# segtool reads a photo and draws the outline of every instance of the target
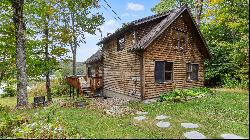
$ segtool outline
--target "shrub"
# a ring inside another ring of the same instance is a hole
[[[65,76],[69,75],[68,74],[67,70],[59,69],[61,70],[57,70],[55,73],[55,79],[53,79],[52,83],[53,83],[51,87],[52,91],[52,94],[55,96],[60,96],[64,95],[69,94],[69,87],[66,82],[65,80]]]
[[[55,79],[54,81],[53,79],[53,85],[52,83],[51,89],[53,96],[60,96],[69,94],[69,86],[66,84],[67,83],[63,81],[59,81],[59,79]]]
[[[58,111],[61,111],[60,105],[56,103],[52,103],[54,104],[50,106],[45,108],[41,108],[42,110],[37,112],[33,114],[27,119],[23,114],[21,115],[12,114],[9,112],[7,107],[4,107],[0,105],[0,138],[5,138],[36,139],[56,139],[75,138],[79,139],[83,138],[80,134],[79,136],[79,131],[77,127],[73,127],[67,123],[68,122],[63,119],[63,117],[58,115]]]
[[[222,79],[223,85],[221,86],[229,88],[238,88],[247,89],[248,87],[248,80],[242,80],[234,78],[231,76],[227,74],[226,74],[223,79],[223,81]]]
[[[16,94],[16,88],[12,85],[8,85],[4,87],[3,90],[3,94],[1,96],[2,98],[9,97],[14,97]]]
[[[8,113],[10,109],[8,106],[4,106],[0,104],[0,112],[3,113]]]
[[[181,101],[190,97],[195,97],[201,95],[207,94],[210,93],[214,93],[209,88],[203,87],[198,87],[200,88],[183,89],[176,89],[168,92],[162,93],[159,99],[159,101],[172,101],[177,102]]]
[[[2,121],[0,123],[0,136],[1,138],[8,137],[14,137],[14,134],[12,130],[16,128],[17,127],[21,126],[22,124],[27,122],[27,119],[24,117],[18,116],[20,115],[14,116],[10,115],[9,113],[5,112],[3,115]]]
[[[66,136],[62,124],[58,121],[51,123],[44,122],[44,120],[40,120],[40,121],[29,124],[30,123],[25,123],[13,130],[14,134],[16,138],[24,138],[28,139],[32,138],[47,139],[59,139],[66,138]]]
[[[37,81],[28,92],[29,96],[42,96],[46,95],[46,91],[45,82],[39,82]]]

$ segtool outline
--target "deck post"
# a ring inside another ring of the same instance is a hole
[[[77,89],[77,98],[79,98],[79,89]]]
[[[74,98],[74,86],[73,88],[73,100]]]
[[[70,100],[71,98],[71,84],[70,86]]]

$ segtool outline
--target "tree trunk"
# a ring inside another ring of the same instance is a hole
[[[48,25],[49,27],[48,23],[49,25],[48,21],[49,23],[49,16],[46,12],[45,27],[44,33],[45,35],[45,63],[48,63],[49,61],[49,30]],[[50,82],[50,74],[49,69],[46,73],[46,83],[47,99],[48,101],[52,101],[51,93]],[[49,66],[47,65],[46,65],[47,67]]]
[[[75,28],[74,25],[75,27],[75,20],[74,13],[71,13],[72,24],[73,32],[73,36],[74,34],[73,39],[73,45],[71,42],[71,48],[73,56],[73,75],[76,75],[76,58],[77,44],[77,40]]]
[[[196,18],[196,22],[199,28],[200,25],[200,22],[201,16],[203,5],[203,0],[196,0],[195,11],[196,16],[195,16]]]
[[[13,19],[15,27],[16,43],[16,59],[17,77],[17,107],[27,105],[28,101],[27,96],[27,82],[26,63],[26,53],[24,32],[25,30],[24,25],[23,12],[24,0],[12,0],[13,16],[14,16]]]
[[[74,51],[71,52],[73,53],[73,75],[76,75],[76,48],[74,48]],[[75,46],[74,46],[75,47]]]

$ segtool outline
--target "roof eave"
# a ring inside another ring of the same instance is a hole
[[[105,43],[106,42],[107,42],[112,39],[115,38],[117,37],[115,36],[118,36],[126,32],[134,26],[134,25],[135,24],[131,23],[129,24],[125,27],[118,31],[112,34],[111,35],[104,38],[95,45],[100,45]]]
[[[172,10],[165,12],[163,12],[163,13],[151,16],[137,20],[130,23],[125,28],[121,30],[116,33],[114,33],[111,35],[102,39],[101,41],[96,44],[99,45],[103,44],[113,38],[113,37],[118,35],[124,32],[125,32],[132,27],[134,27],[145,23],[153,20],[161,18],[168,15],[170,13],[171,13]]]

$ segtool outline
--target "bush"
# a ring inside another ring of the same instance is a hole
[[[3,113],[8,113],[10,109],[8,106],[4,106],[0,104],[0,112]]]
[[[223,85],[221,86],[229,88],[239,88],[246,89],[248,88],[248,84],[249,84],[247,80],[238,80],[227,74],[226,74],[223,79],[223,81],[222,79]]]
[[[186,99],[193,97],[200,96],[198,95],[203,95],[211,93],[214,93],[209,88],[203,87],[198,87],[200,88],[183,89],[175,89],[175,90],[163,93],[161,95],[159,99],[159,101],[171,101],[178,102],[183,100]]]
[[[36,82],[28,92],[28,95],[31,96],[42,96],[46,95],[46,91],[45,82]]]
[[[3,94],[0,96],[3,98],[8,97],[12,97],[16,96],[16,88],[15,87],[11,85],[8,85],[4,87],[3,90]]]
[[[51,88],[52,92],[53,95],[56,96],[60,96],[69,94],[69,86],[67,84],[65,80],[65,76],[67,76],[68,75],[67,70],[59,69],[61,70],[57,70],[55,73],[55,79],[53,79]]]
[[[27,119],[18,115],[17,116],[13,116],[8,113],[9,112],[4,112],[3,117],[0,123],[0,136],[1,138],[14,137],[14,134],[12,130],[16,128],[17,127],[21,126],[22,124],[27,122]]]
[[[58,82],[56,78],[53,82],[53,85],[51,87],[51,91],[53,96],[57,96],[68,95],[69,93],[69,86],[65,83],[67,82]]]
[[[42,121],[38,121],[38,123],[35,122],[31,124],[26,123],[15,129],[13,131],[16,138],[22,138],[29,139],[33,138],[46,139],[64,139],[66,138],[65,133],[63,128],[59,122],[53,123],[46,123]]]

